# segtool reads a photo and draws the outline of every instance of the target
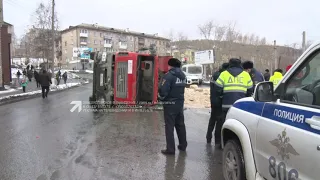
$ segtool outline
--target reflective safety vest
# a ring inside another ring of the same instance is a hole
[[[273,82],[274,89],[276,86],[277,86],[282,79],[283,77],[281,73],[279,72],[275,72],[273,76],[271,76],[269,81],[272,82]]]
[[[247,96],[247,90],[253,87],[253,83],[251,79],[251,77],[248,72],[244,71],[237,76],[235,77],[227,71],[223,71],[220,75],[216,82],[217,87],[223,88],[222,107],[224,108],[228,108],[232,106],[234,102],[238,100]]]

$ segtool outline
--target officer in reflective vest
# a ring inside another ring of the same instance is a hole
[[[206,135],[207,143],[210,144],[212,139],[212,134],[216,123],[218,118],[220,117],[222,110],[222,106],[221,102],[219,103],[214,103],[214,100],[216,96],[214,91],[215,81],[219,78],[220,74],[228,68],[229,64],[230,63],[223,63],[219,70],[220,71],[215,72],[211,78],[210,83],[210,94],[211,110],[211,114],[208,125],[207,133]],[[218,131],[215,131],[215,135],[216,133]],[[217,140],[214,141],[217,142]],[[215,136],[216,138],[216,135]]]
[[[220,100],[218,98],[222,97],[222,113],[221,117],[217,122],[216,127],[217,135],[216,140],[217,140],[216,144],[219,145],[221,144],[221,129],[225,119],[226,114],[228,110],[234,103],[236,101],[242,98],[251,96],[253,92],[253,83],[249,74],[249,73],[244,70],[241,65],[241,60],[235,58],[229,59],[229,66],[227,70],[221,73],[219,77],[215,83],[216,84],[215,89],[216,98],[215,103],[219,103]]]
[[[282,73],[283,73],[282,69],[276,69],[274,72],[273,76],[271,76],[269,81],[272,82],[273,82],[274,89],[276,86],[277,86],[282,79],[283,77]]]

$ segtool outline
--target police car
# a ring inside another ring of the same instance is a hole
[[[222,130],[223,166],[223,173],[226,180],[258,180],[263,179],[294,180],[298,179],[305,180],[320,180],[320,41],[309,47],[294,64],[275,88],[271,82],[262,82],[257,85],[253,97],[244,98],[235,102],[228,112]]]

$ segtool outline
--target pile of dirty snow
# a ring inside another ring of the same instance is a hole
[[[4,94],[16,91],[16,89],[6,88],[6,90],[0,91],[0,94]]]
[[[185,107],[194,108],[210,108],[210,89],[208,88],[200,88],[196,85],[191,85],[190,88],[185,88],[185,96],[184,94],[185,100]]]
[[[62,69],[59,71],[61,72],[61,76],[65,73],[63,72],[67,72],[67,75],[68,79],[80,79],[80,75],[79,77],[78,75],[71,72],[70,71],[72,70],[68,70]],[[58,71],[59,70],[55,71],[55,74],[59,73],[58,72]]]
[[[24,93],[17,94],[1,97],[0,96],[0,101],[7,99],[15,98],[20,97],[30,96],[32,95],[41,94],[42,92],[42,90],[35,90],[37,91],[33,91]],[[83,83],[79,82],[80,83],[70,83],[58,85],[50,86],[50,91],[57,91],[65,89],[76,86],[80,86],[82,83],[83,85]],[[84,84],[89,83],[89,82],[85,81]]]

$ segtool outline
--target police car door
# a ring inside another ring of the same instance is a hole
[[[277,88],[275,92],[281,94],[280,98],[275,102],[265,103],[265,105],[258,125],[257,134],[256,160],[258,172],[264,177],[268,179],[291,180],[295,179],[310,180],[316,180],[320,179],[320,173],[319,169],[320,165],[320,53],[319,46],[305,55],[305,60],[295,67],[291,74],[288,74]]]

